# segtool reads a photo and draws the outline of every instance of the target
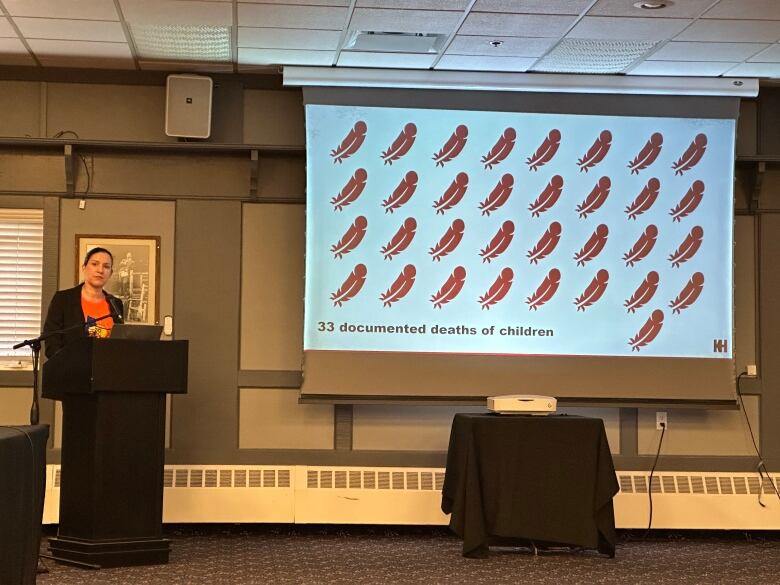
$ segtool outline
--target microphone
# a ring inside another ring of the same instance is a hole
[[[108,297],[108,301],[111,309],[111,316],[116,323],[124,323],[121,307],[118,307],[118,303],[116,298],[112,297]]]

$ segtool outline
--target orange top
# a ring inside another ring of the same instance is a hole
[[[82,296],[81,300],[82,312],[86,321],[90,317],[94,319],[110,314],[110,309],[109,304],[106,298],[99,301],[90,301]],[[87,333],[90,337],[105,338],[109,338],[114,324],[113,318],[109,317],[91,325],[87,329]]]

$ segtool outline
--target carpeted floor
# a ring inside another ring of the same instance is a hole
[[[461,557],[461,542],[444,527],[379,527],[239,525],[233,526],[189,525],[167,527],[167,534],[173,541],[169,565],[114,569],[84,570],[45,560],[49,573],[38,575],[38,585],[115,584],[154,585],[340,584],[517,584],[684,584],[768,584],[780,581],[780,533],[711,532],[677,533],[654,532],[644,541],[641,532],[619,532],[620,543],[614,560],[592,552],[548,551],[535,556],[526,548],[493,548],[488,559],[469,559]]]

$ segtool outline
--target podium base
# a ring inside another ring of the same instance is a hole
[[[57,536],[49,539],[49,550],[54,560],[107,568],[116,567],[162,564],[167,564],[171,547],[171,539],[163,538],[133,538],[127,539],[93,540],[63,536]]]

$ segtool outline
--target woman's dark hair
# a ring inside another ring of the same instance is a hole
[[[108,255],[111,259],[112,266],[114,262],[113,254],[108,250],[102,247],[95,247],[88,251],[83,262],[83,266],[86,266],[92,256],[98,253],[104,253]]]

